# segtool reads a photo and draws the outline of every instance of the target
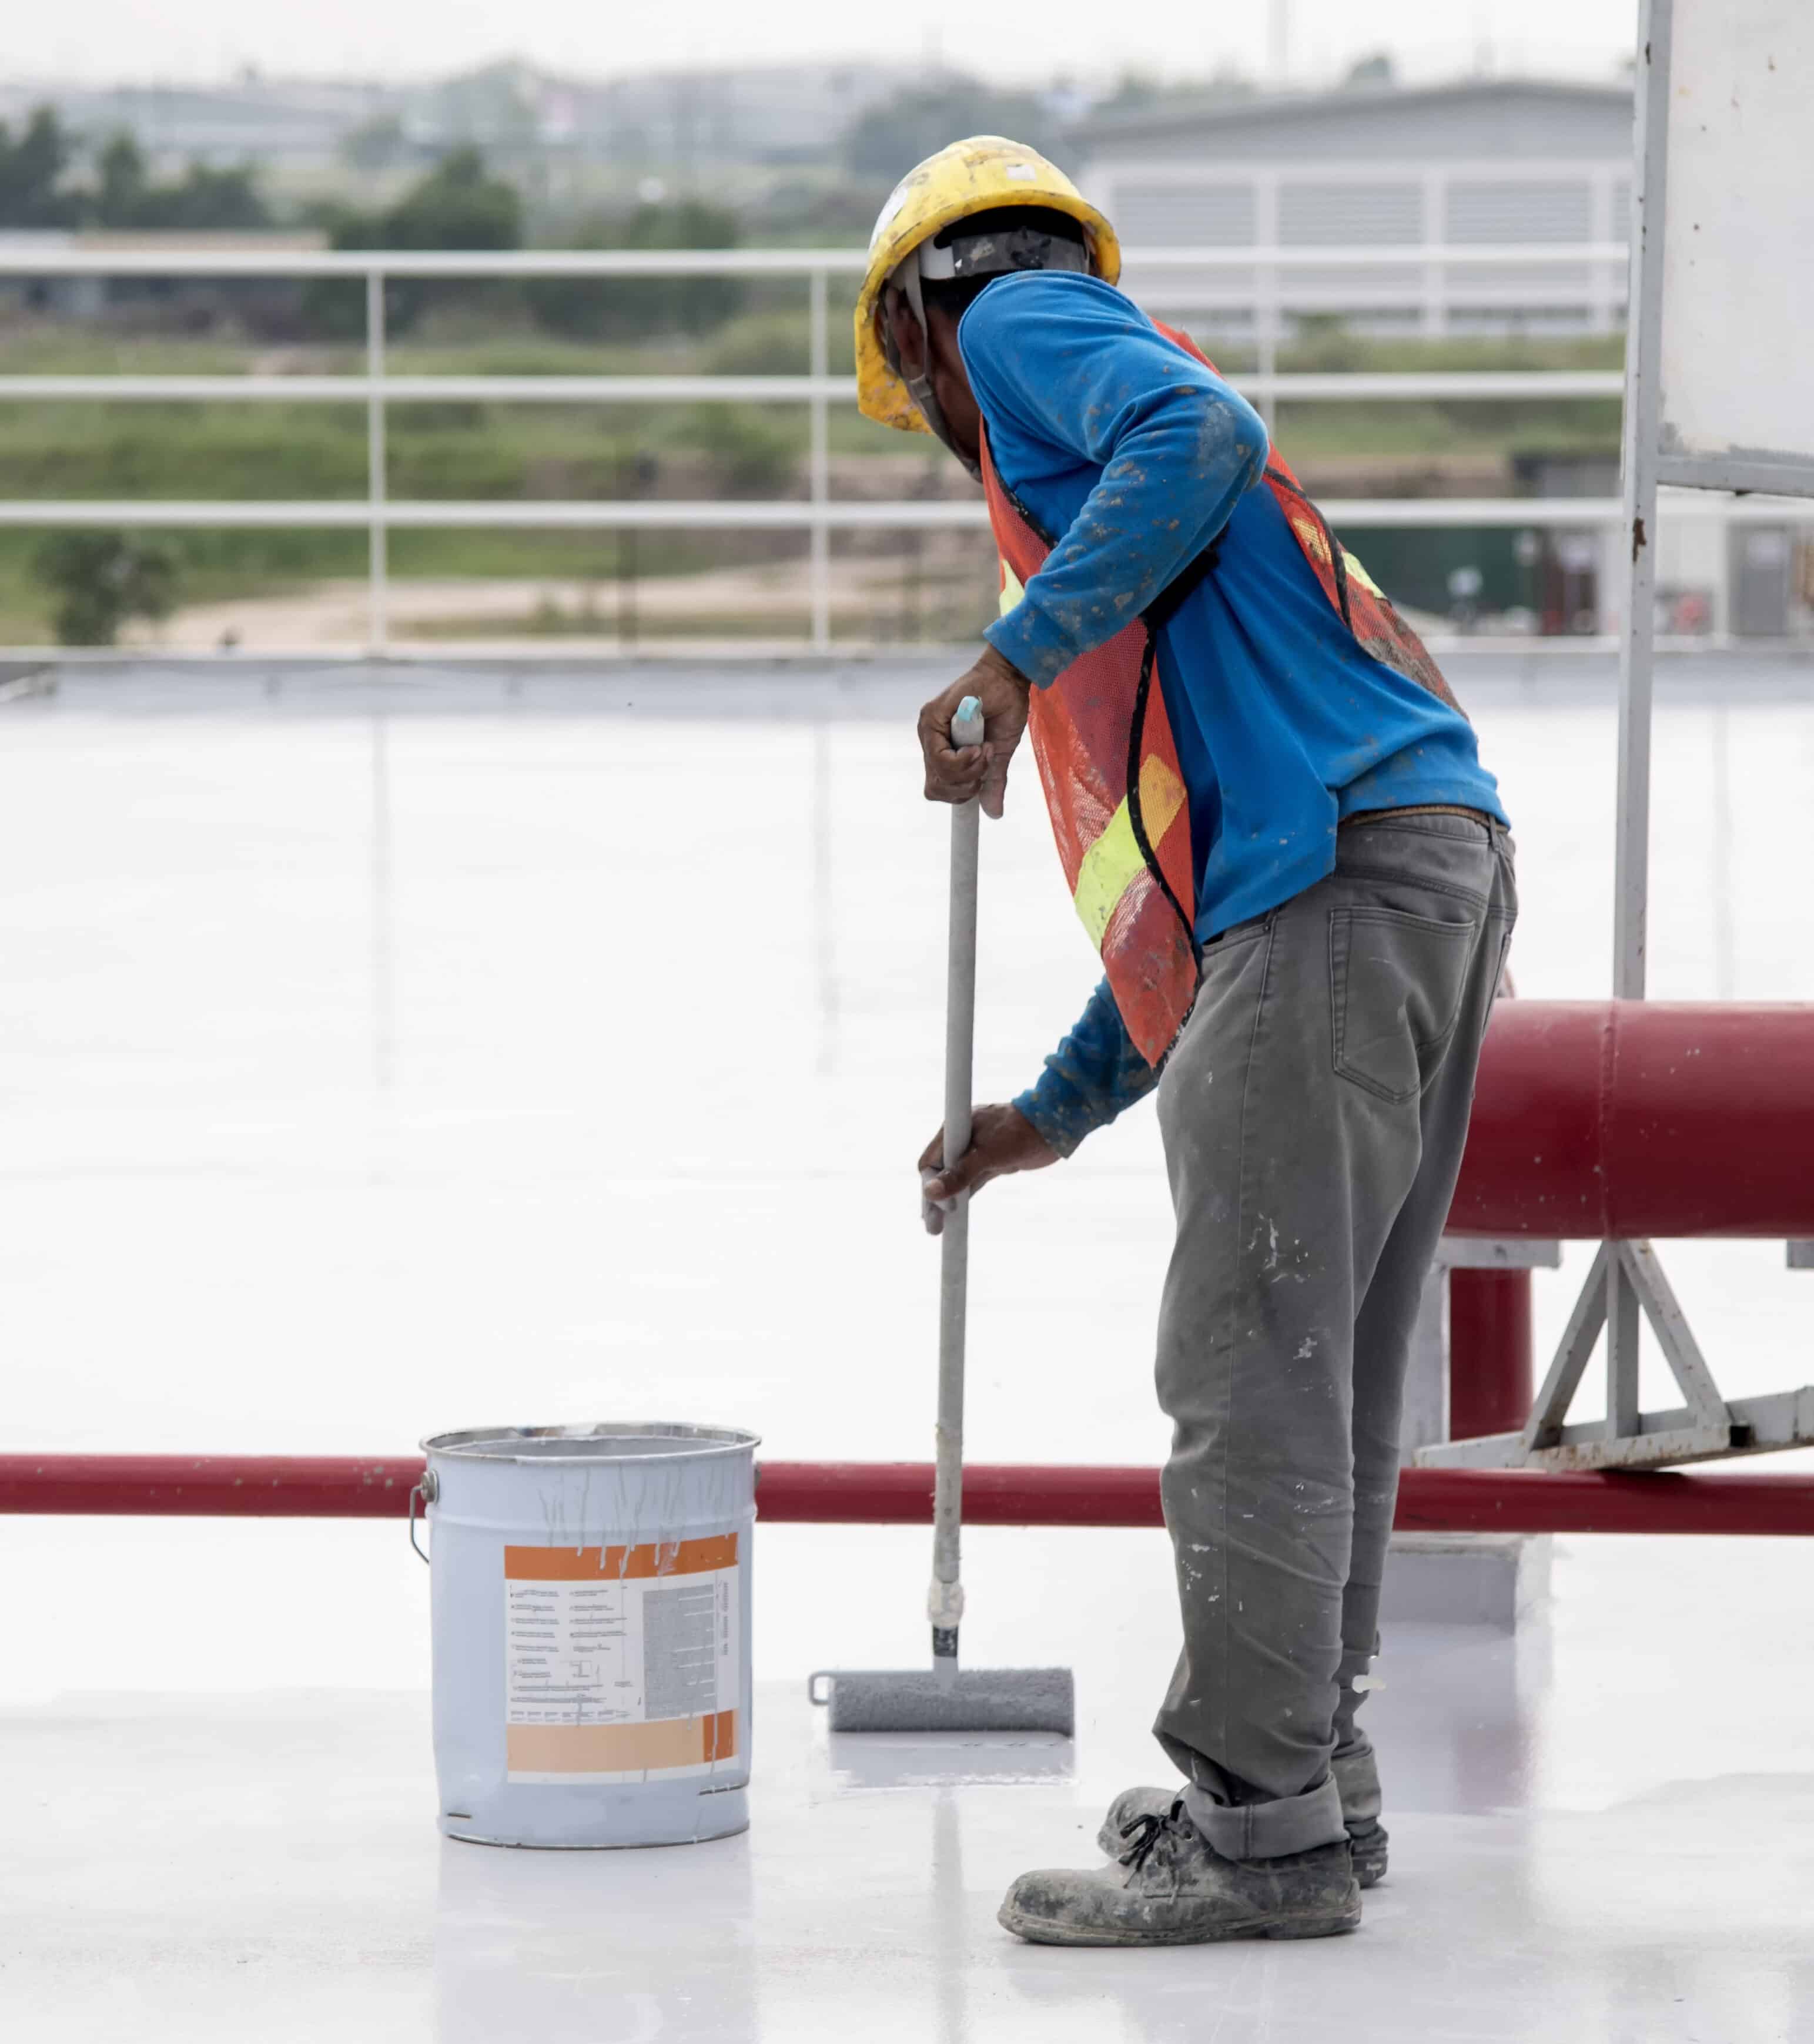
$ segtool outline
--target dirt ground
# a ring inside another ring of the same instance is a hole
[[[548,650],[594,642],[627,647],[655,640],[752,632],[782,644],[805,644],[809,630],[806,578],[799,563],[786,562],[641,579],[624,586],[612,579],[394,578],[386,591],[386,636],[394,642],[486,643],[528,641]],[[364,580],[346,578],[286,592],[187,605],[159,623],[129,628],[125,643],[178,651],[347,650],[366,646],[373,636],[371,596]],[[833,559],[828,567],[832,622],[838,639],[888,644],[970,636],[985,620],[989,578],[986,565],[928,562],[918,572],[883,559]]]

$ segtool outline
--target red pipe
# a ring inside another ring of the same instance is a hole
[[[1517,1001],[1498,1002],[1485,1039],[1467,1148],[1448,1225],[1453,1233],[1578,1238],[1705,1236],[1814,1237],[1814,1006]]]
[[[1401,1531],[1814,1535],[1814,1477],[1783,1473],[1700,1475],[1409,1470],[1402,1474],[1395,1523]],[[0,1513],[226,1516],[402,1518],[424,1465],[417,1458],[0,1454]],[[965,1470],[964,1520],[972,1524],[1155,1527],[1163,1523],[1157,1470],[1148,1468],[976,1465]],[[932,1519],[932,1473],[930,1464],[767,1462],[759,1468],[758,1510],[769,1523],[920,1524]]]
[[[1814,1535],[1814,1476],[1744,1473],[1702,1476],[1409,1469],[1401,1473],[1394,1527],[1405,1531],[1593,1532]],[[965,1469],[963,1517],[968,1524],[1159,1527],[1163,1523],[1157,1470],[1150,1468],[978,1465]],[[933,1473],[930,1464],[768,1463],[761,1467],[758,1490],[759,1516],[770,1523],[930,1523]]]
[[[1814,1535],[1814,1477],[1789,1473],[1728,1473],[1719,1475],[1412,1469],[1403,1471],[1393,1526],[1399,1531]]]
[[[1532,1272],[1528,1270],[1454,1268],[1449,1278],[1450,1435],[1457,1440],[1523,1429],[1534,1399],[1534,1352]]]
[[[981,1525],[1142,1527],[1163,1525],[1156,1470],[1140,1466],[966,1465],[962,1500],[964,1523]],[[758,1515],[771,1523],[905,1523],[932,1522],[934,1469],[927,1463],[768,1462],[760,1466],[758,1488]]]
[[[221,1456],[165,1454],[0,1454],[0,1514],[15,1513],[322,1518],[373,1518],[407,1515],[410,1489],[420,1480],[425,1463],[421,1456],[375,1459],[350,1457]]]

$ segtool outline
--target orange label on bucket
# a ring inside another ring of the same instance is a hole
[[[738,1535],[733,1532],[701,1539],[624,1546],[562,1548],[507,1546],[505,1553],[507,1580],[563,1580],[595,1581],[601,1575],[632,1578],[695,1573],[736,1566]]]
[[[735,1759],[739,1745],[736,1704],[740,1684],[736,1533],[690,1541],[586,1548],[509,1546],[505,1550],[506,1738],[508,1777],[516,1781],[625,1781],[709,1773]]]

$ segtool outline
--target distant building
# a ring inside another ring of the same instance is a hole
[[[506,170],[547,159],[655,171],[685,179],[708,167],[824,163],[851,121],[919,75],[910,66],[844,62],[674,71],[598,79],[564,77],[513,59],[420,85],[297,81],[249,75],[223,86],[86,86],[0,82],[0,120],[21,121],[37,104],[50,102],[71,129],[94,144],[124,129],[134,134],[156,172],[167,175],[195,160],[219,168],[246,163],[279,179],[306,184],[348,166],[401,168],[425,164],[454,146],[475,144]]]
[[[346,136],[384,111],[394,94],[376,84],[296,82],[248,76],[225,86],[124,86],[107,88],[11,83],[0,89],[0,119],[21,120],[37,104],[49,102],[75,133],[97,144],[123,130],[134,135],[155,172],[171,173],[194,160],[220,169],[248,163],[282,174],[317,172],[334,163]]]
[[[676,167],[683,172],[705,164],[748,163],[778,166],[823,163],[835,155],[837,139],[856,117],[919,78],[913,68],[897,64],[834,62],[651,73],[625,77],[598,88],[613,159]]]
[[[1085,188],[1109,213],[1128,248],[1554,244],[1558,260],[1512,270],[1459,263],[1351,270],[1290,265],[1277,279],[1279,325],[1288,332],[1307,315],[1339,314],[1359,331],[1436,336],[1513,330],[1552,334],[1606,332],[1622,323],[1627,278],[1622,261],[1566,261],[1569,245],[1624,241],[1629,228],[1633,104],[1628,87],[1482,79],[1425,90],[1367,84],[1314,95],[1163,102],[1152,108],[1081,124],[1076,133]],[[1251,332],[1268,282],[1254,269],[1143,273],[1136,262],[1128,270],[1128,287],[1149,304],[1193,312],[1205,328],[1236,336]]]

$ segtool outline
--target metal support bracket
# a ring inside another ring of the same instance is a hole
[[[1436,1267],[1448,1270],[1510,1270],[1558,1268],[1561,1262],[1560,1241],[1529,1238],[1486,1238],[1444,1235],[1439,1241],[1435,1259]]]
[[[1728,1401],[1722,1396],[1651,1243],[1620,1240],[1602,1243],[1522,1431],[1419,1447],[1413,1459],[1420,1466],[1490,1468],[1530,1466],[1559,1470],[1636,1469],[1715,1459],[1814,1444],[1814,1385],[1785,1393]],[[1639,1395],[1639,1329],[1647,1318],[1685,1404],[1658,1413],[1642,1411]],[[1607,1337],[1607,1418],[1570,1425],[1566,1417],[1604,1331]]]

